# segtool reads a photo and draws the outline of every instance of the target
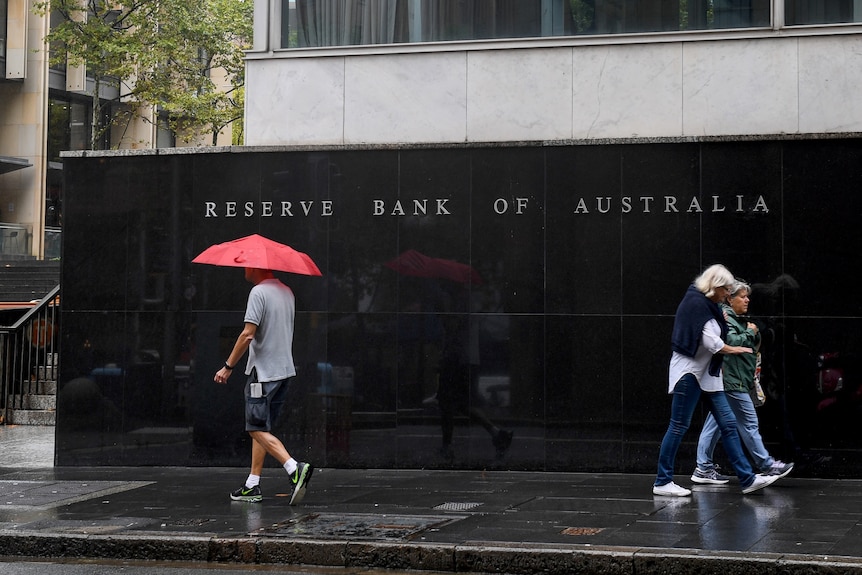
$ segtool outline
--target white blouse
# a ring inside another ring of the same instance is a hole
[[[723,380],[720,372],[718,376],[709,375],[708,368],[712,356],[724,347],[725,343],[720,338],[721,333],[719,324],[715,319],[711,319],[703,326],[701,342],[694,357],[689,357],[674,351],[670,360],[668,393],[672,393],[678,381],[687,373],[693,374],[698,380],[701,390],[705,392],[723,391]]]

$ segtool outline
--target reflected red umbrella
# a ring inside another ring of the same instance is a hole
[[[290,247],[257,234],[210,246],[191,261],[194,263],[205,264],[228,267],[254,268],[286,272],[312,276],[321,276],[322,274],[317,266],[309,256]]]
[[[452,260],[430,257],[411,249],[403,253],[394,259],[387,262],[383,265],[403,275],[424,278],[441,278],[460,283],[476,285],[482,284],[482,280],[477,271],[469,265]]]

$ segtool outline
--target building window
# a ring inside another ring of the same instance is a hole
[[[56,97],[49,98],[47,150],[49,161],[60,162],[60,152],[70,150],[90,150],[91,118],[91,106],[89,101]]]
[[[337,0],[282,0],[282,48],[383,44],[580,35],[765,27],[770,25],[771,0],[369,0],[354,3]]]
[[[92,101],[88,98],[73,98],[69,94],[53,93],[49,97],[48,106],[47,155],[48,160],[46,186],[45,237],[45,257],[59,257],[59,230],[62,226],[63,176],[63,163],[60,157],[61,151],[91,150],[92,128]],[[102,130],[102,134],[96,143],[95,149],[107,149],[109,145],[109,130]],[[101,124],[107,127],[108,117],[101,117]]]
[[[862,21],[862,0],[832,0],[824,2],[823,0],[785,0],[785,21],[787,25],[807,25],[828,24],[849,23]]]
[[[5,77],[6,69],[6,47],[8,18],[8,0],[0,0],[0,74],[2,74],[1,78]]]
[[[167,113],[160,109],[157,118],[156,141],[156,148],[170,148],[176,146],[176,136],[169,124]]]

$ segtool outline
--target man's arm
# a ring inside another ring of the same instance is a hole
[[[255,324],[246,322],[242,331],[238,337],[233,348],[224,365],[214,376],[214,381],[222,384],[226,383],[233,370],[246,352],[256,333],[257,326]]]

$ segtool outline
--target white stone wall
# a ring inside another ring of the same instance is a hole
[[[848,34],[605,45],[376,54],[317,55],[251,54],[247,65],[246,145],[331,145],[532,141],[630,138],[765,135],[862,132],[862,34]]]

